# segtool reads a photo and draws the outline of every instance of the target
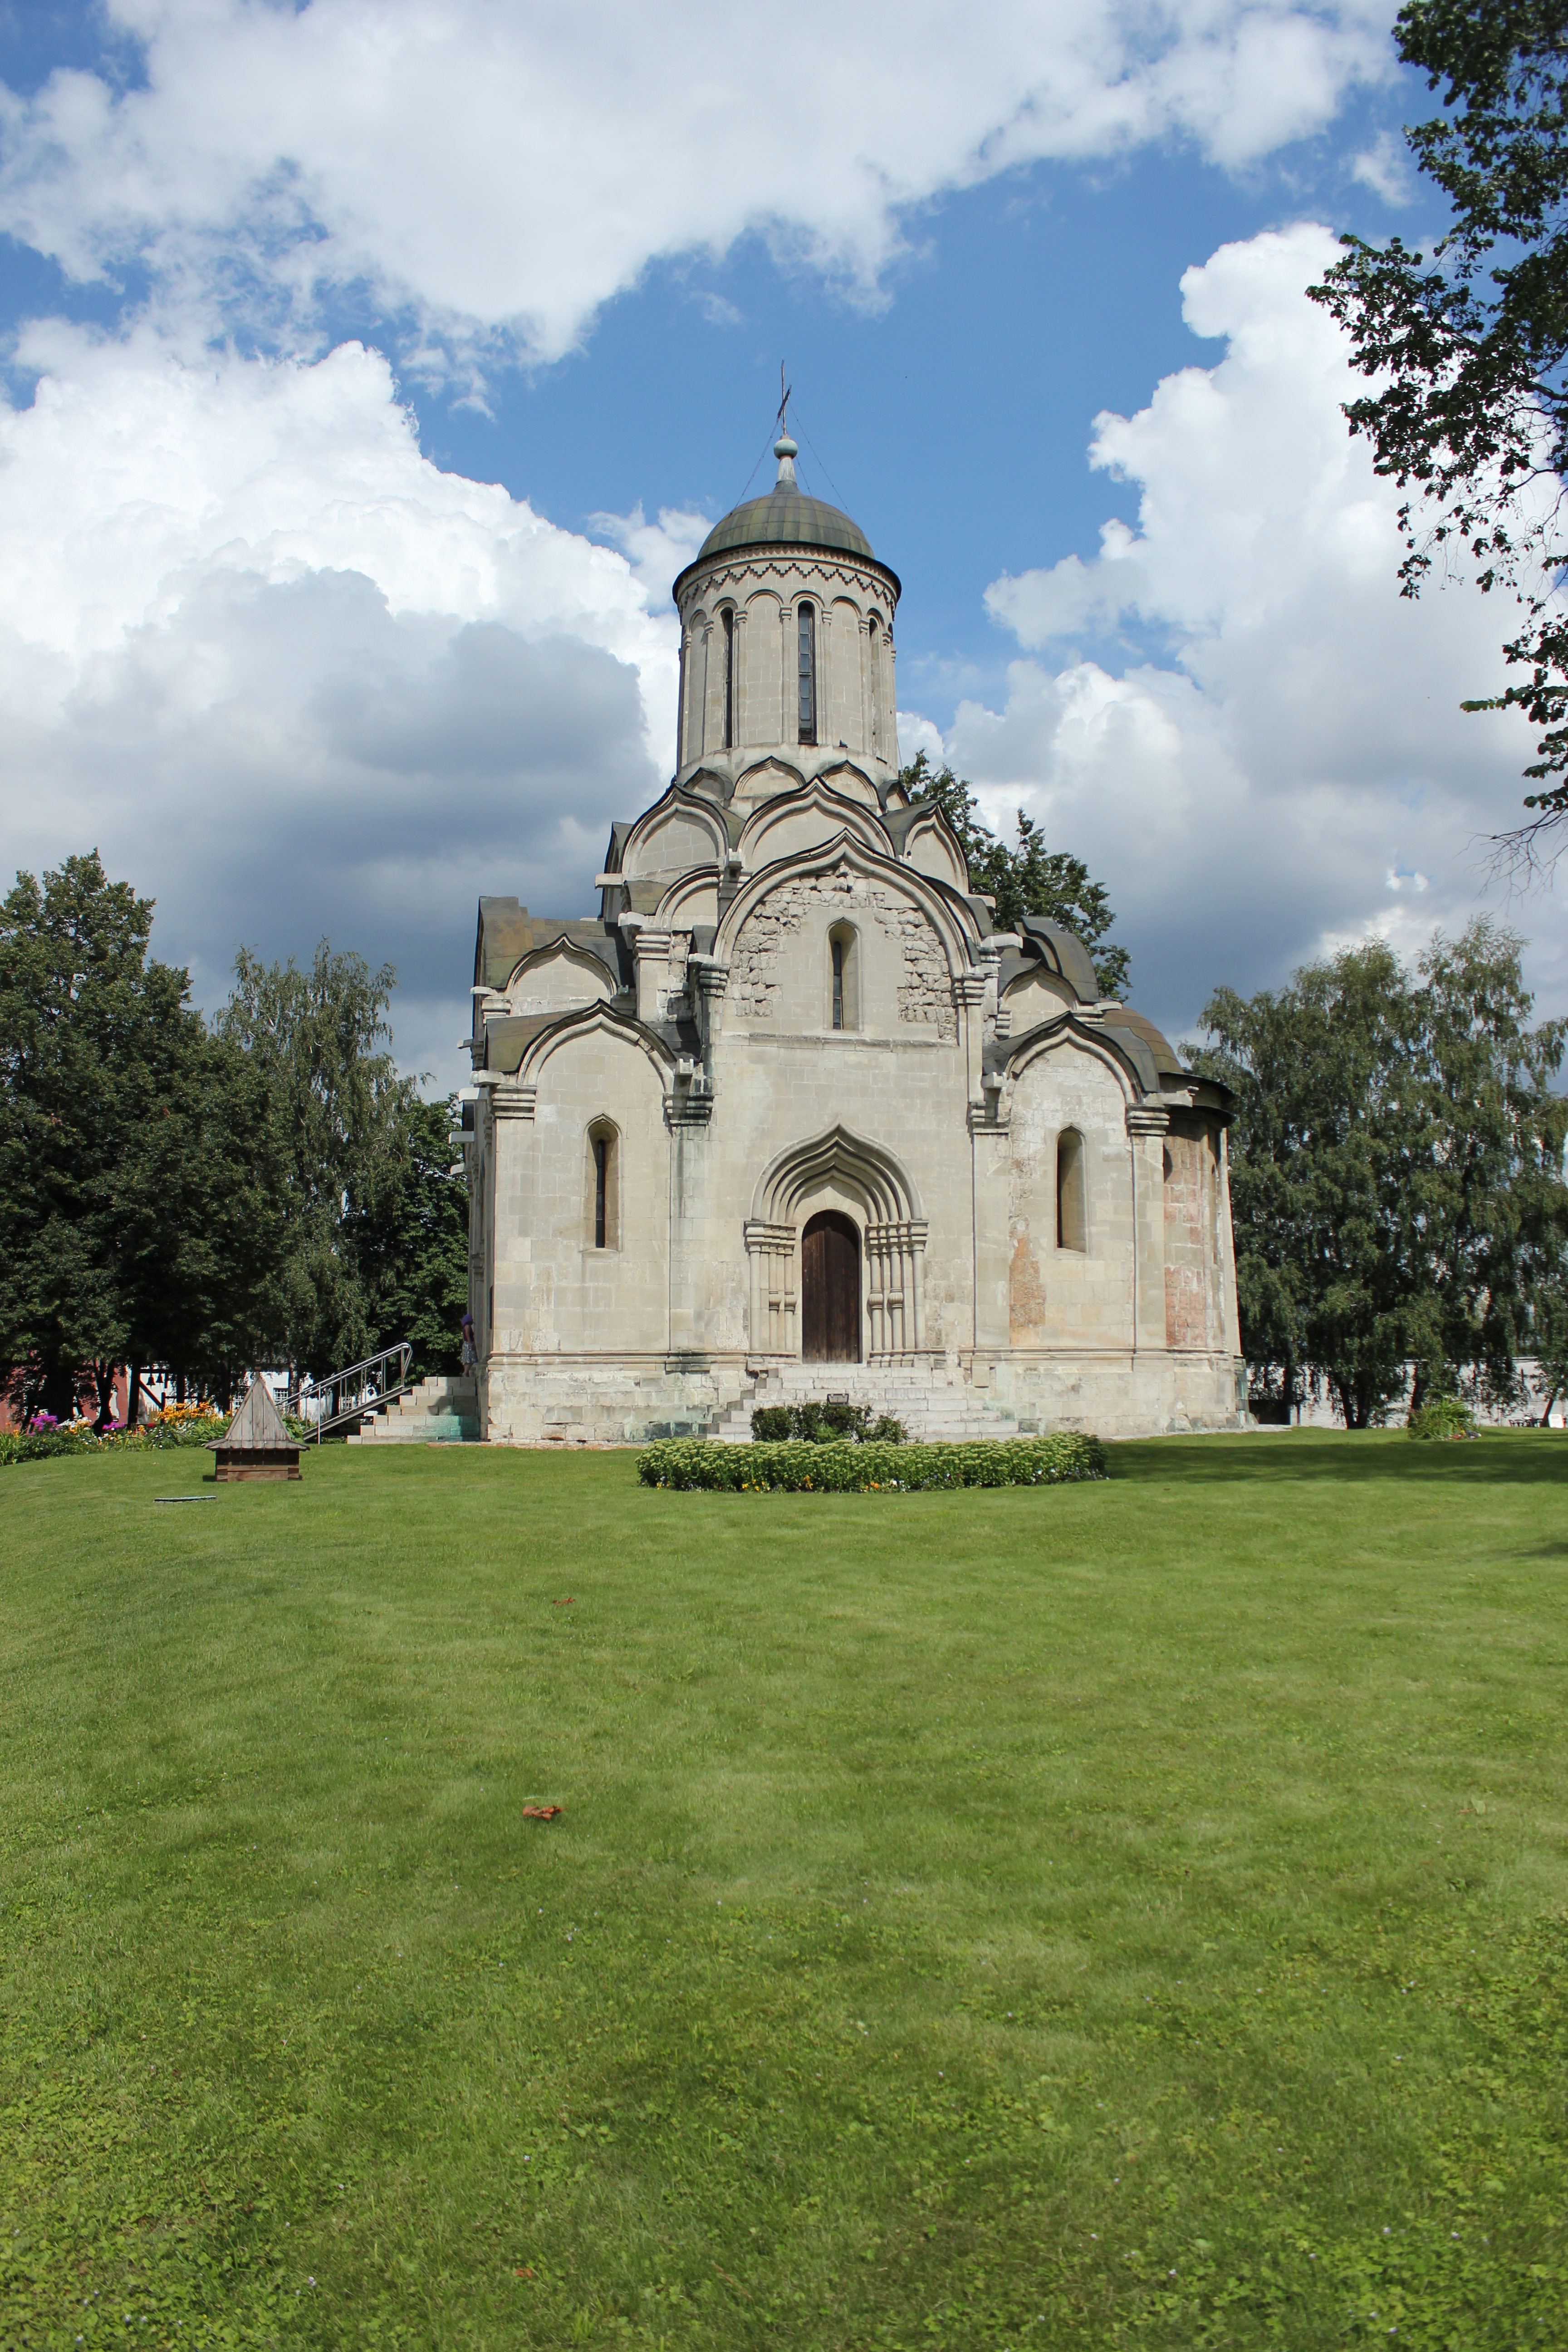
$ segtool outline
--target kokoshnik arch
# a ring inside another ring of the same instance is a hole
[[[1000,934],[941,810],[910,803],[898,780],[893,624],[900,584],[847,514],[800,491],[787,433],[775,445],[777,484],[723,518],[674,585],[682,639],[676,774],[651,808],[612,827],[595,919],[552,920],[500,896],[480,899],[464,1127],[481,1433],[492,1440],[630,1440],[706,1426],[755,1392],[895,1390],[918,1424],[961,1402],[968,1423],[1089,1427],[1110,1433],[1235,1425],[1244,1409],[1227,1180],[1227,1094],[1187,1071],[1152,1024],[1099,989],[1083,943],[1043,918]]]

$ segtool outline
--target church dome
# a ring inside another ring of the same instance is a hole
[[[870,544],[858,525],[842,510],[801,490],[795,478],[794,461],[798,446],[786,433],[773,446],[779,464],[778,480],[766,495],[742,502],[713,527],[698,552],[697,563],[721,553],[752,546],[786,544],[837,550],[875,562]]]

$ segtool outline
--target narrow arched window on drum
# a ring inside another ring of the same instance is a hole
[[[723,744],[727,750],[736,743],[735,646],[735,614],[732,607],[725,607],[722,614],[723,648]]]
[[[816,613],[810,602],[801,602],[797,613],[798,667],[798,741],[813,745],[816,740]]]

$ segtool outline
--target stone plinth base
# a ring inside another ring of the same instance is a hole
[[[740,1356],[675,1370],[664,1356],[618,1360],[584,1357],[492,1354],[479,1376],[479,1429],[489,1442],[563,1445],[641,1444],[660,1438],[712,1435],[745,1438],[751,1405],[844,1392],[902,1419],[912,1435],[957,1436],[1059,1430],[1089,1432],[1109,1439],[1247,1428],[1245,1366],[1231,1356],[1120,1349],[1094,1354],[1005,1353],[892,1368],[822,1363],[750,1367]]]
[[[530,1357],[496,1353],[484,1365],[479,1381],[480,1433],[489,1442],[555,1444],[640,1444],[660,1437],[700,1435],[752,1387],[742,1360],[714,1360],[698,1369],[669,1370],[663,1355],[616,1360],[580,1356]]]
[[[1245,1360],[1223,1355],[1161,1349],[1067,1354],[1018,1351],[979,1360],[973,1370],[988,1404],[1012,1413],[1022,1430],[1061,1430],[1096,1433],[1106,1439],[1237,1430],[1248,1427]]]

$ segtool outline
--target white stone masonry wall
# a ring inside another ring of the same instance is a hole
[[[745,922],[732,959],[728,996],[737,1020],[742,1023],[769,1021],[775,1016],[780,953],[816,917],[824,928],[839,919],[863,921],[871,917],[899,950],[903,972],[896,990],[900,1022],[935,1029],[942,1044],[955,1043],[957,1032],[946,958],[936,932],[921,908],[882,888],[862,887],[850,893],[816,877],[783,886],[769,895]]]

